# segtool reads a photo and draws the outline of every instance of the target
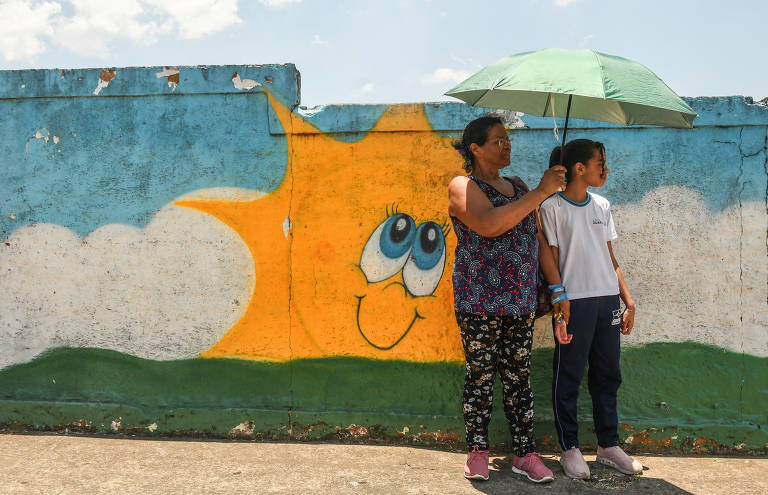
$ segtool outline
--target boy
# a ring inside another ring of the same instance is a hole
[[[554,322],[556,340],[553,361],[553,406],[556,430],[563,453],[560,462],[566,475],[573,478],[590,478],[589,469],[578,447],[577,396],[585,365],[589,362],[588,383],[593,405],[593,416],[598,444],[597,461],[626,474],[636,474],[642,472],[642,465],[627,455],[618,445],[617,391],[621,383],[619,362],[620,348],[620,333],[628,336],[634,324],[635,306],[612,250],[611,241],[617,238],[609,203],[605,198],[587,191],[588,187],[601,187],[609,170],[606,165],[603,144],[580,138],[566,144],[564,153],[567,186],[564,192],[555,194],[542,203],[540,211],[543,229],[560,271],[563,284],[550,286],[554,300],[568,301],[570,308]],[[550,166],[561,163],[560,147],[556,147],[550,158]],[[627,308],[620,310],[620,297]]]

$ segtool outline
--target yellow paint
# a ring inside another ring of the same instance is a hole
[[[417,225],[428,220],[441,225],[447,221],[447,183],[461,170],[459,160],[448,139],[433,133],[421,105],[390,106],[366,137],[355,143],[340,142],[322,133],[268,95],[269,101],[287,133],[288,160],[285,178],[277,190],[252,202],[179,200],[176,204],[209,213],[236,230],[250,249],[255,265],[255,289],[245,314],[218,343],[202,354],[206,357],[236,357],[272,360],[343,355],[423,361],[461,360],[463,355],[452,307],[451,273],[455,235],[446,235],[446,261],[439,284],[432,295],[417,297],[405,290],[401,271],[388,279],[370,284],[359,265],[366,241],[397,204],[397,211],[411,216]],[[286,216],[293,226],[287,238],[283,230]]]

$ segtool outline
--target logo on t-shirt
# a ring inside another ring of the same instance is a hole
[[[603,220],[598,218],[594,218],[592,222],[593,225],[606,225],[604,221]]]

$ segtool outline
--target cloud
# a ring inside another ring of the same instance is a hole
[[[457,84],[468,78],[472,74],[466,71],[457,70],[449,68],[438,68],[432,73],[426,76],[422,79],[422,83],[426,85],[436,85]]]
[[[284,7],[290,4],[299,3],[303,0],[259,0],[259,2],[269,7],[275,8],[279,8]]]
[[[29,0],[10,0],[0,3],[0,28],[0,52],[5,60],[10,61],[20,60],[33,57],[45,51],[46,45],[42,38],[53,36],[54,30],[51,25],[53,17],[61,12],[61,4],[54,2],[33,2]]]
[[[577,3],[581,0],[555,0],[555,5],[560,7],[564,7],[575,3]]]
[[[253,261],[248,249],[236,233],[211,216],[170,204],[161,209],[144,230],[121,224],[104,225],[83,239],[67,228],[52,224],[31,224],[14,232],[0,248],[0,345],[0,368],[29,360],[47,349],[64,346],[106,348],[145,358],[162,360],[194,357],[218,341],[244,313],[254,286]],[[206,197],[204,190],[191,196]]]
[[[321,40],[319,35],[317,34],[315,34],[313,39],[311,42],[312,45],[327,45],[328,43],[329,42],[325,40]]]
[[[54,42],[70,50],[79,54],[105,57],[109,55],[109,45],[112,40],[119,39],[127,39],[144,44],[151,44],[156,42],[160,29],[156,21],[142,21],[138,19],[145,11],[141,3],[137,0],[112,0],[105,2],[98,0],[70,0],[75,10],[74,15],[58,18],[55,25]]]
[[[4,23],[0,29],[0,53],[10,61],[34,56],[46,51],[47,47],[42,37],[50,38],[51,42],[82,55],[108,56],[110,44],[116,40],[124,39],[145,45],[155,44],[161,36],[174,35],[181,39],[201,38],[243,21],[237,16],[238,0],[187,0],[180,2],[173,0],[74,0],[41,3],[33,0],[10,0],[0,5],[0,19],[20,19],[22,22]],[[62,14],[62,5],[67,6],[69,15]]]
[[[766,212],[764,203],[750,202],[731,206],[713,215],[698,192],[682,186],[661,186],[650,191],[639,201],[612,208],[619,235],[613,246],[637,307],[636,329],[629,337],[621,337],[628,344],[693,341],[760,356],[768,356],[768,337],[765,332],[768,321],[765,305],[768,294],[765,278],[768,268],[765,254],[766,240]]]
[[[592,34],[586,34],[581,40],[579,44],[580,49],[581,48],[585,48],[589,43],[595,36]]]
[[[362,86],[361,91],[362,94],[367,94],[373,92],[374,88],[374,84],[372,83],[367,83]]]
[[[200,38],[222,30],[232,25],[243,22],[238,16],[238,0],[186,0],[182,2],[175,0],[143,0],[148,4],[167,15],[177,30],[181,39],[191,39]]]

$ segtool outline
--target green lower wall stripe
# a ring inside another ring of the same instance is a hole
[[[350,358],[331,358],[272,363],[231,359],[195,359],[176,361],[152,361],[101,349],[62,348],[46,353],[35,360],[0,371],[0,425],[17,423],[43,429],[62,426],[96,432],[123,431],[146,434],[180,433],[271,438],[313,438],[344,437],[459,442],[463,436],[460,399],[463,380],[463,363],[418,363]],[[742,450],[765,450],[768,439],[768,358],[737,354],[715,347],[689,343],[673,343],[624,348],[622,358],[623,384],[619,393],[620,432],[622,440],[639,449]],[[536,433],[541,448],[556,448],[550,398],[552,349],[537,349],[532,358],[532,382],[536,399]],[[586,448],[595,444],[591,431],[591,405],[585,383],[579,400],[579,415],[582,420],[581,442]],[[494,416],[491,427],[492,443],[503,448],[508,440],[497,381]]]

